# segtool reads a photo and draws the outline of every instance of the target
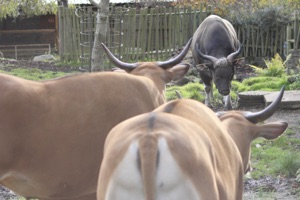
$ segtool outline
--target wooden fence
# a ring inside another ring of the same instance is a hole
[[[287,28],[287,37],[286,46],[287,50],[286,51],[290,56],[289,60],[286,63],[288,69],[288,73],[291,74],[295,74],[300,73],[300,11],[298,10],[294,12],[290,23],[289,24]]]
[[[286,26],[276,26],[268,28],[260,28],[256,26],[250,26],[241,26],[235,27],[238,37],[241,43],[243,43],[243,47],[242,56],[250,59],[258,57],[273,57],[277,53],[284,56],[284,44],[286,40]]]
[[[131,8],[127,9],[121,8],[112,9],[110,16],[110,33],[105,42],[110,49],[124,61],[151,60],[164,60],[170,57],[173,52],[184,45],[193,34],[199,25],[208,15],[212,14],[212,8],[202,3],[199,8],[193,9],[189,7],[181,8],[170,7],[146,8],[139,8],[141,9]],[[64,61],[77,60],[84,57],[88,58],[92,46],[93,36],[93,31],[95,28],[95,12],[90,8],[84,9],[76,16],[74,9],[70,9],[60,8],[59,13],[60,56]],[[284,45],[287,40],[287,26],[264,27],[248,26],[239,26],[235,28],[237,32],[239,40],[243,43],[243,49],[242,56],[254,58],[257,57],[272,57],[277,53],[284,56],[286,51]],[[114,21],[121,22],[116,27]],[[300,41],[298,32],[298,43]],[[298,47],[296,44],[292,47]]]
[[[300,48],[300,11],[298,10],[293,13],[293,15],[291,21],[287,27],[287,52],[290,53],[294,50],[299,50]]]
[[[166,7],[135,9],[137,8],[119,8],[113,9],[110,15],[110,33],[107,38],[106,44],[114,53],[120,55],[124,61],[153,60],[163,60],[169,58],[172,52],[183,46],[192,36],[198,26],[207,16],[211,14],[212,7],[201,4],[198,9]],[[93,32],[96,26],[95,17],[95,13],[90,6],[86,9],[77,10],[62,8],[59,9],[59,29],[60,45],[59,50],[61,59],[65,61],[77,60],[80,58],[87,57],[90,53],[93,37]],[[117,21],[118,25],[113,24]]]

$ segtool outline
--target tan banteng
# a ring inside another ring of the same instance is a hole
[[[114,127],[109,134],[105,143],[104,156],[101,166],[98,183],[97,196],[98,200],[115,200],[119,199],[142,200],[163,200],[167,199],[178,200],[242,200],[243,192],[243,177],[249,168],[250,145],[252,140],[258,137],[269,139],[275,139],[287,129],[287,122],[279,122],[258,124],[271,116],[280,102],[283,94],[282,90],[277,100],[264,110],[256,113],[237,111],[231,111],[215,114],[203,104],[193,100],[183,99],[172,101],[161,106],[152,112],[136,116],[125,121]]]

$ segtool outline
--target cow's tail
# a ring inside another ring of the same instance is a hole
[[[155,183],[156,181],[156,174],[158,162],[158,148],[157,139],[151,134],[147,134],[140,139],[139,144],[139,165],[141,173],[145,196],[146,196],[146,200],[154,200],[156,195]]]

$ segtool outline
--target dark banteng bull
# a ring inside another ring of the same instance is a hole
[[[103,160],[100,169],[97,192],[98,200],[128,199],[133,200],[163,200],[167,199],[178,200],[243,200],[243,176],[249,169],[249,163],[251,142],[258,137],[262,137],[266,139],[274,139],[280,136],[286,129],[288,125],[286,122],[272,122],[259,124],[273,115],[283,96],[283,87],[276,100],[261,112],[225,111],[216,114],[210,109],[198,101],[187,99],[181,99],[168,102],[149,113],[139,115],[126,120],[114,127],[109,133],[105,143]]]
[[[219,93],[224,96],[225,109],[232,109],[230,95],[231,82],[233,78],[234,74],[234,65],[236,64],[236,60],[233,60],[241,53],[241,46],[234,29],[230,22],[215,15],[211,15],[203,21],[195,32],[193,36],[193,41],[191,46],[194,60],[195,60],[195,64],[200,74],[200,77],[204,83],[206,95],[205,100],[205,104],[210,107],[212,107],[211,102],[213,96],[212,89],[212,82],[213,80]]]
[[[172,80],[181,78],[188,70],[189,66],[178,63],[183,59],[189,48],[191,41],[189,41],[180,55],[167,61],[159,62],[124,63],[114,57],[104,45],[106,52],[111,61],[128,73],[106,72],[88,73],[40,82],[26,80],[10,75],[0,74],[0,178],[0,185],[4,185],[18,194],[27,198],[37,198],[41,200],[95,200],[98,175],[103,153],[104,142],[107,134],[114,126],[126,119],[142,113],[149,112],[165,102],[164,88],[166,84]]]

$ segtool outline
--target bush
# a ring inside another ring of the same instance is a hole
[[[267,67],[265,69],[257,70],[258,73],[262,76],[277,77],[281,77],[286,75],[285,62],[283,62],[283,61],[279,54],[277,54],[270,60],[265,60],[265,63]]]
[[[224,18],[230,21],[234,25],[240,25],[245,26],[254,25],[263,28],[268,28],[275,25],[284,25],[288,24],[291,14],[294,10],[296,9],[287,4],[282,4],[281,1],[269,3],[262,3],[262,1],[253,1],[243,0],[239,1],[235,0],[222,0],[214,5],[216,7],[215,14],[219,15]]]

